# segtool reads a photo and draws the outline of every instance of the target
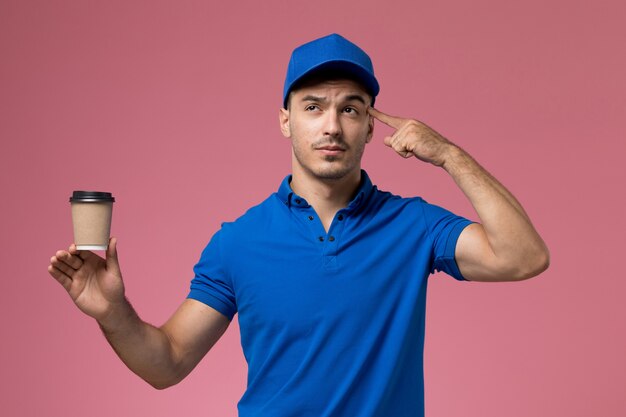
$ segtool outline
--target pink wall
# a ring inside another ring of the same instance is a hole
[[[289,169],[289,144],[278,131],[277,116],[285,67],[292,47],[335,30],[360,44],[372,55],[382,87],[377,107],[389,113],[419,118],[467,149],[520,198],[552,250],[552,267],[536,280],[506,284],[462,284],[442,275],[434,278],[429,289],[426,352],[426,406],[428,416],[521,416],[616,417],[626,415],[626,349],[623,260],[624,246],[626,64],[623,1],[532,0],[528,1],[288,1],[226,2],[192,1],[47,1],[1,0],[0,5],[0,102],[1,266],[0,414],[15,416],[236,416],[236,403],[245,386],[245,372],[236,323],[187,380],[170,390],[155,391],[126,369],[110,349],[93,321],[79,314],[61,287],[46,272],[49,257],[72,241],[68,197],[73,189],[103,189],[116,195],[113,232],[117,236],[128,296],[144,319],[160,325],[185,297],[193,267],[204,245],[222,221],[231,220],[273,191]],[[380,142],[386,129],[380,126],[363,164],[380,187],[405,195],[418,195],[475,219],[472,209],[445,173],[415,160],[402,160]]]

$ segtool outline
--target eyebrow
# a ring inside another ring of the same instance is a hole
[[[357,94],[353,94],[346,97],[346,101],[358,101],[365,105],[366,105],[366,102],[362,95]]]
[[[301,101],[307,101],[322,102],[326,102],[327,100],[327,98],[322,96],[306,95],[308,96],[303,97]]]
[[[322,102],[326,102],[328,101],[327,97],[311,95],[308,95],[304,97],[303,96],[302,101],[307,102],[305,101]],[[365,105],[367,103],[366,102],[363,96],[359,94],[352,94],[347,96],[346,95],[345,101],[358,101]]]

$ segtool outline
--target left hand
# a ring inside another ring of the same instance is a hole
[[[384,143],[393,149],[400,155],[405,158],[414,156],[421,160],[432,164],[436,166],[441,166],[445,163],[446,154],[453,144],[437,132],[425,124],[416,120],[397,117],[386,114],[369,106],[368,111],[373,117],[396,130],[392,136],[388,136],[384,138]]]

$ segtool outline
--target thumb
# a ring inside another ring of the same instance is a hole
[[[117,249],[117,238],[110,238],[108,247],[106,253],[106,270],[121,277],[121,273],[118,260]]]
[[[385,145],[391,147],[392,141],[392,136],[386,136],[383,141]]]

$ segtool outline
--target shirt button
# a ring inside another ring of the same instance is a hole
[[[330,236],[329,238],[329,242],[330,240],[331,242],[335,240],[334,236]]]
[[[341,221],[344,219],[344,216],[341,214],[338,215],[338,220]]]
[[[312,216],[308,216],[309,221],[310,220],[313,220],[315,218]]]
[[[318,238],[320,242],[323,242],[324,241],[324,237],[323,236],[319,236]]]

